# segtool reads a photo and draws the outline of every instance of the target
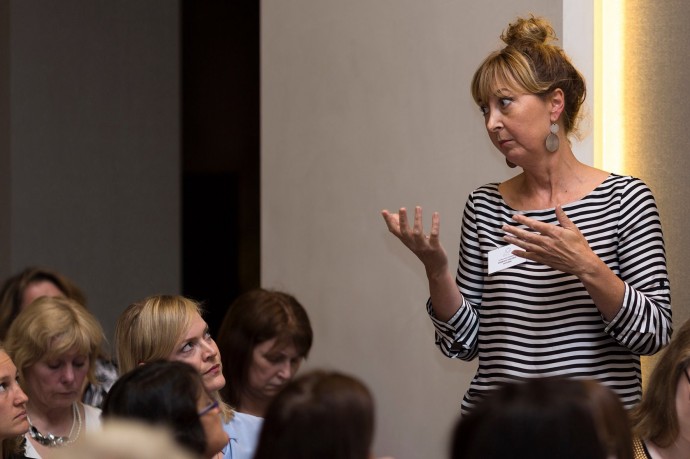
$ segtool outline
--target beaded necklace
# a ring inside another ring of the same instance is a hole
[[[68,436],[57,436],[50,433],[45,435],[38,430],[32,423],[27,412],[27,419],[30,425],[29,434],[36,442],[44,446],[51,447],[61,447],[73,443],[79,436],[82,426],[82,421],[81,414],[76,402],[72,404],[73,422]],[[72,439],[75,428],[75,425],[77,429],[76,433]]]

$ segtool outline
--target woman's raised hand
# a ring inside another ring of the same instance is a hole
[[[422,215],[422,208],[418,206],[415,209],[414,222],[412,227],[409,226],[407,212],[406,208],[401,208],[398,213],[391,213],[387,210],[382,210],[382,215],[390,231],[409,249],[421,260],[424,265],[429,276],[436,275],[447,272],[448,260],[446,253],[441,244],[439,239],[440,217],[438,212],[434,212],[432,216],[431,228],[429,234],[425,234],[423,226]]]

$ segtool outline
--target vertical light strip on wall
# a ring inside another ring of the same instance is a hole
[[[610,172],[624,173],[624,137],[623,114],[624,75],[623,71],[624,55],[623,37],[624,15],[624,0],[595,0],[594,16],[595,26],[595,88],[594,159],[595,166]]]

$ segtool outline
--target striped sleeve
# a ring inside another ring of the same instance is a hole
[[[438,320],[434,315],[430,297],[427,303],[427,309],[436,330],[435,342],[443,354],[449,357],[465,360],[473,360],[477,354],[479,319],[475,305],[480,302],[483,285],[484,262],[477,236],[473,194],[466,202],[463,218],[459,254],[460,261],[456,274],[456,282],[459,289],[461,285],[468,287],[468,290],[464,290],[462,303],[453,317],[446,322]],[[462,264],[476,269],[461,269]]]
[[[617,254],[621,279],[626,283],[626,289],[622,307],[619,313],[605,329],[617,342],[639,355],[648,355],[656,353],[670,342],[672,329],[671,320],[670,287],[667,274],[664,242],[659,215],[652,193],[642,181],[635,179],[627,183],[621,194],[621,218],[618,227],[619,240]]]

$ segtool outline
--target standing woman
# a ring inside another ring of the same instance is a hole
[[[471,193],[466,203],[462,223],[458,270],[453,274],[439,238],[440,217],[434,212],[429,233],[424,232],[421,207],[416,207],[412,224],[404,207],[396,214],[382,211],[388,229],[423,262],[431,291],[427,308],[436,329],[436,344],[446,356],[466,360],[479,359],[479,367],[461,404],[465,413],[501,383],[528,378],[559,376],[595,379],[613,389],[629,409],[641,398],[640,355],[654,354],[668,343],[671,333],[670,291],[660,219],[652,193],[640,179],[604,172],[577,161],[567,137],[575,133],[580,108],[585,96],[585,82],[561,49],[551,43],[556,37],[548,21],[533,16],[514,21],[501,37],[507,46],[489,55],[474,74],[470,91],[482,114],[487,133],[510,167],[520,166],[522,172],[505,182],[486,184]]]
[[[224,375],[229,383],[221,391],[225,400],[238,411],[260,417],[264,417],[268,405],[275,395],[294,377],[303,361],[307,356],[312,345],[313,333],[307,312],[294,296],[283,292],[261,289],[255,289],[242,294],[232,303],[225,316],[218,335],[218,344],[221,351]]]
[[[94,380],[94,362],[99,354],[104,337],[103,331],[96,318],[76,302],[65,298],[44,297],[38,299],[22,310],[10,327],[5,344],[6,350],[17,366],[21,385],[28,396],[27,413],[30,428],[26,436],[26,456],[32,458],[49,457],[55,448],[62,448],[75,442],[84,431],[100,428],[100,409],[81,403],[81,396],[86,382]]]
[[[23,436],[29,429],[26,409],[27,397],[19,385],[17,369],[4,348],[0,344],[0,459],[18,459],[23,458]]]
[[[228,459],[252,459],[261,425],[262,419],[254,416],[235,412],[223,402],[219,393],[226,383],[222,370],[221,357],[216,344],[210,334],[207,323],[203,320],[201,306],[193,300],[180,296],[156,295],[132,304],[121,314],[116,323],[115,342],[120,371],[124,374],[132,370],[137,366],[159,360],[181,361],[190,365],[198,371],[201,376],[205,390],[219,405],[222,413],[223,427],[230,440],[224,456]]]

